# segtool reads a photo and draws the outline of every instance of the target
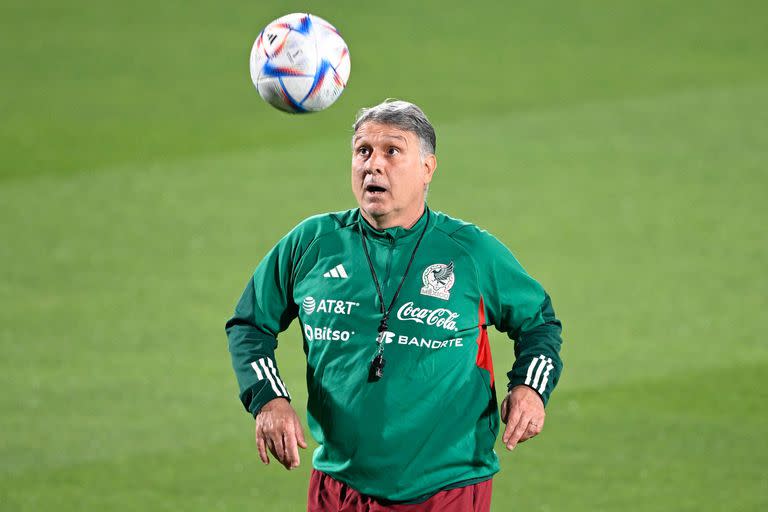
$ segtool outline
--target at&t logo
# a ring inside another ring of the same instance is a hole
[[[314,312],[316,305],[315,299],[313,297],[309,296],[303,300],[302,305],[303,310],[308,314],[312,314]]]
[[[333,299],[320,299],[316,301],[314,297],[308,295],[302,302],[302,310],[308,315],[315,313],[322,313],[342,315],[349,315],[354,307],[360,306],[358,302],[348,301]]]

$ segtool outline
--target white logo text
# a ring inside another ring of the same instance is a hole
[[[397,318],[404,321],[411,321],[432,326],[440,327],[447,330],[454,331],[458,331],[455,321],[460,315],[446,308],[431,309],[415,307],[413,302],[407,302],[401,306],[397,312]]]
[[[344,315],[349,315],[354,307],[360,306],[358,302],[346,301],[334,299],[320,299],[316,301],[313,297],[309,296],[302,301],[302,308],[307,315],[311,315],[315,312],[322,313],[330,313]]]
[[[326,327],[313,327],[305,324],[304,329],[304,333],[305,337],[308,342],[319,341],[348,341],[351,336],[355,334],[354,331],[337,330]]]
[[[415,346],[421,348],[434,349],[434,350],[453,347],[463,347],[463,338],[459,337],[442,340],[437,340],[413,337],[402,335],[398,335],[391,331],[385,331],[379,334],[379,338],[383,344],[394,344],[408,346]]]

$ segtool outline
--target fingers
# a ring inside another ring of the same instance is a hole
[[[261,460],[265,465],[269,465],[269,458],[267,452],[266,444],[263,436],[257,429],[256,436],[256,440],[259,456]]]
[[[282,463],[280,453],[274,440],[272,437],[266,437],[266,445],[268,449],[277,460]],[[281,442],[277,444],[281,446]],[[282,450],[282,446],[280,449]]]
[[[513,450],[520,440],[524,434],[529,422],[530,422],[530,418],[524,415],[520,415],[518,420],[507,439],[506,446],[508,450]],[[511,423],[507,425],[507,430],[509,430]]]
[[[282,437],[282,432],[270,426],[263,427],[257,423],[256,432],[256,441],[260,459],[265,464],[269,464],[269,459],[268,452],[270,452],[279,462],[285,466],[285,448]]]
[[[501,419],[506,425],[509,414],[508,405],[509,398],[507,395],[502,402],[501,407]]]
[[[293,469],[299,466],[300,461],[297,443],[296,442],[296,435],[293,426],[289,426],[283,434],[284,458],[281,462],[282,462],[286,469]]]
[[[300,447],[304,449],[308,446],[306,442],[301,424],[297,416],[294,419],[293,426],[287,428],[283,435],[283,439],[285,450],[285,460],[284,464],[287,469],[296,469],[300,464],[300,456],[298,448]]]
[[[508,445],[509,440],[516,427],[520,420],[522,412],[519,408],[512,408],[512,411],[507,410],[507,419],[505,431],[502,437],[503,442]],[[509,408],[509,404],[507,401],[507,405]]]
[[[529,421],[524,433],[522,437],[520,438],[519,443],[525,442],[529,439],[537,435],[542,432],[543,426],[543,418],[538,419],[534,418]]]
[[[287,467],[286,464],[286,452],[284,442],[281,435],[275,439],[274,436],[271,440],[274,451],[273,453],[280,463]]]
[[[273,409],[264,410],[256,417],[256,441],[261,461],[265,464],[269,464],[268,451],[287,469],[296,469],[300,464],[299,447],[308,448],[299,418],[289,406],[287,410],[277,411],[279,404]]]
[[[305,450],[308,446],[304,436],[303,428],[298,418],[295,418],[295,426],[296,438],[298,445]]]
[[[513,450],[517,444],[524,442],[541,433],[543,426],[543,418],[537,418],[526,415],[521,415],[517,423],[512,428],[512,422],[508,423],[506,431],[503,440],[508,450]]]
[[[530,388],[519,386],[512,389],[502,403],[501,410],[501,416],[506,422],[506,427],[502,439],[508,450],[513,450],[518,444],[538,435],[543,427],[545,415],[542,401]]]

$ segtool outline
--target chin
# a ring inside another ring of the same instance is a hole
[[[372,203],[364,203],[361,206],[367,214],[373,217],[381,217],[386,215],[390,213],[391,209],[377,202],[376,203]]]

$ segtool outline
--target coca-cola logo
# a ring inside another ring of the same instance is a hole
[[[431,309],[416,307],[413,302],[407,302],[400,307],[397,312],[397,319],[405,321],[413,321],[422,324],[439,327],[451,331],[457,331],[456,320],[460,315],[446,308]]]

